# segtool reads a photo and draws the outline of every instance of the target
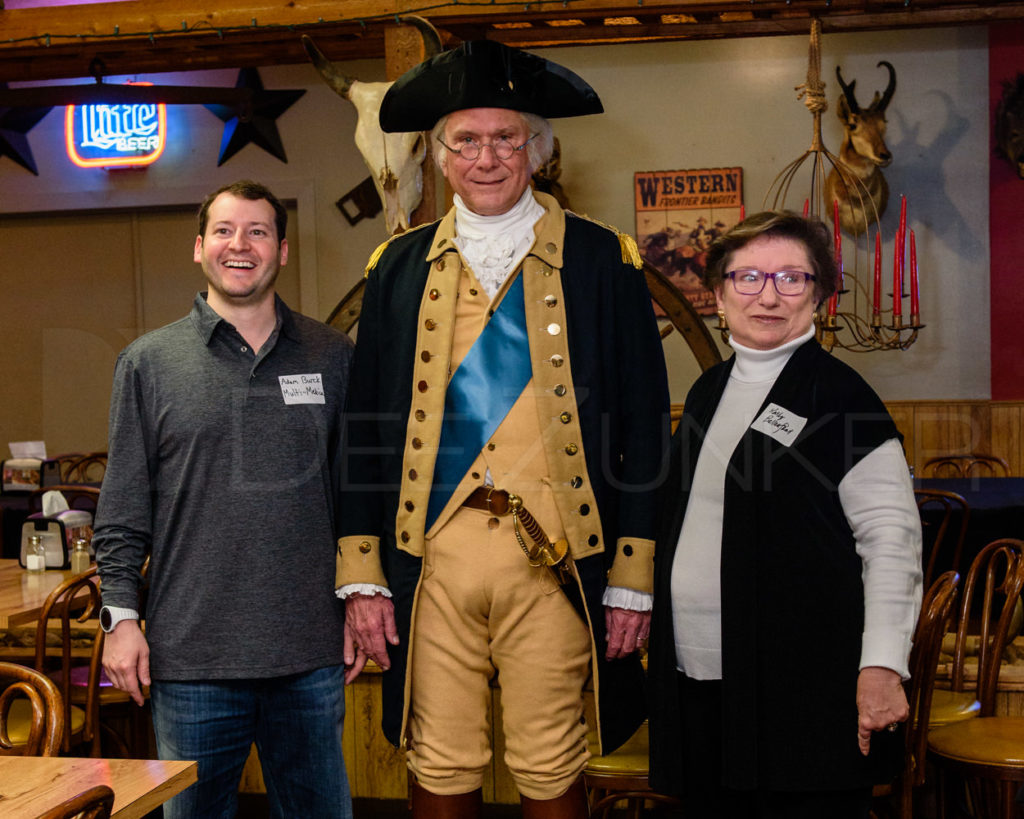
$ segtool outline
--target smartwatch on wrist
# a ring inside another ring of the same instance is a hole
[[[129,619],[134,620],[139,620],[139,613],[131,608],[108,606],[103,606],[100,611],[100,624],[104,632],[109,633],[113,631],[116,626],[120,621]]]

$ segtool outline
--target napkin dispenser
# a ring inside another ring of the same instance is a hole
[[[32,515],[23,523],[19,559],[19,563],[24,569],[28,550],[29,537],[37,533],[42,537],[46,558],[46,569],[70,569],[70,556],[74,539],[83,538],[91,543],[93,515],[86,510],[69,509],[50,516]]]

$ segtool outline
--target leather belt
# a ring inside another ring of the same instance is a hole
[[[498,516],[506,516],[511,510],[509,499],[509,493],[505,490],[501,490],[486,486],[476,488],[463,502],[461,506],[486,511]]]

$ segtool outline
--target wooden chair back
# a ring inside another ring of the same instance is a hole
[[[917,506],[922,518],[925,551],[923,585],[925,589],[930,588],[935,579],[937,571],[952,570],[960,574],[963,548],[970,516],[970,509],[966,500],[959,494],[940,490],[914,490]],[[943,557],[943,566],[938,565],[940,552],[950,553],[951,542],[951,558]],[[931,519],[931,512],[938,512],[938,521]],[[954,520],[960,521],[954,526]]]
[[[44,675],[26,666],[0,661],[0,739],[0,754],[7,755],[15,754],[29,756],[57,756],[61,749],[65,732],[64,709],[61,696],[55,684]],[[14,703],[28,700],[28,729],[25,742],[14,742],[10,734],[12,709],[24,710]]]
[[[108,785],[97,785],[58,805],[41,814],[37,819],[110,819],[115,797],[113,790]]]
[[[965,691],[965,669],[969,638],[976,637],[978,649],[977,697],[980,704],[980,716],[985,717],[994,715],[996,690],[1000,665],[1004,649],[1011,638],[1010,629],[1024,583],[1024,541],[1012,539],[999,539],[985,546],[973,560],[963,587],[951,669],[951,686],[954,691]]]
[[[961,455],[947,455],[928,459],[923,466],[923,477],[928,478],[1006,477],[1010,477],[1010,468],[1008,463],[1003,457],[980,453],[970,453]]]
[[[102,640],[97,636],[102,633],[98,626],[93,629],[93,641],[90,659],[84,722],[80,732],[72,731],[71,675],[73,666],[72,652],[73,630],[79,630],[86,621],[98,619],[101,602],[99,588],[96,579],[97,570],[94,564],[87,571],[66,580],[49,594],[41,609],[37,622],[35,664],[36,670],[51,677],[55,681],[62,696],[65,726],[63,750],[69,751],[72,744],[90,742],[93,755],[99,756],[98,711],[98,691],[102,654]],[[47,634],[54,622],[59,625],[60,641],[60,653],[56,661],[47,653]]]
[[[67,476],[64,482],[70,484],[82,483],[87,484],[101,484],[104,477],[107,464],[107,452],[94,452],[85,455],[73,462],[68,470]]]
[[[921,614],[916,628],[910,659],[911,678],[909,684],[908,698],[911,723],[906,735],[906,762],[910,767],[907,773],[908,784],[913,787],[923,785],[925,776],[924,760],[927,748],[927,738],[932,698],[943,637],[952,618],[960,576],[957,572],[951,570],[944,573],[927,589],[922,604]]]

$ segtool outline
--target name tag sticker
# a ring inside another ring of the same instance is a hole
[[[807,423],[807,419],[796,414],[772,402],[766,408],[764,412],[752,423],[751,428],[767,435],[785,446],[790,446]]]
[[[325,393],[320,372],[309,374],[285,375],[278,376],[285,405],[306,404],[325,404]]]

